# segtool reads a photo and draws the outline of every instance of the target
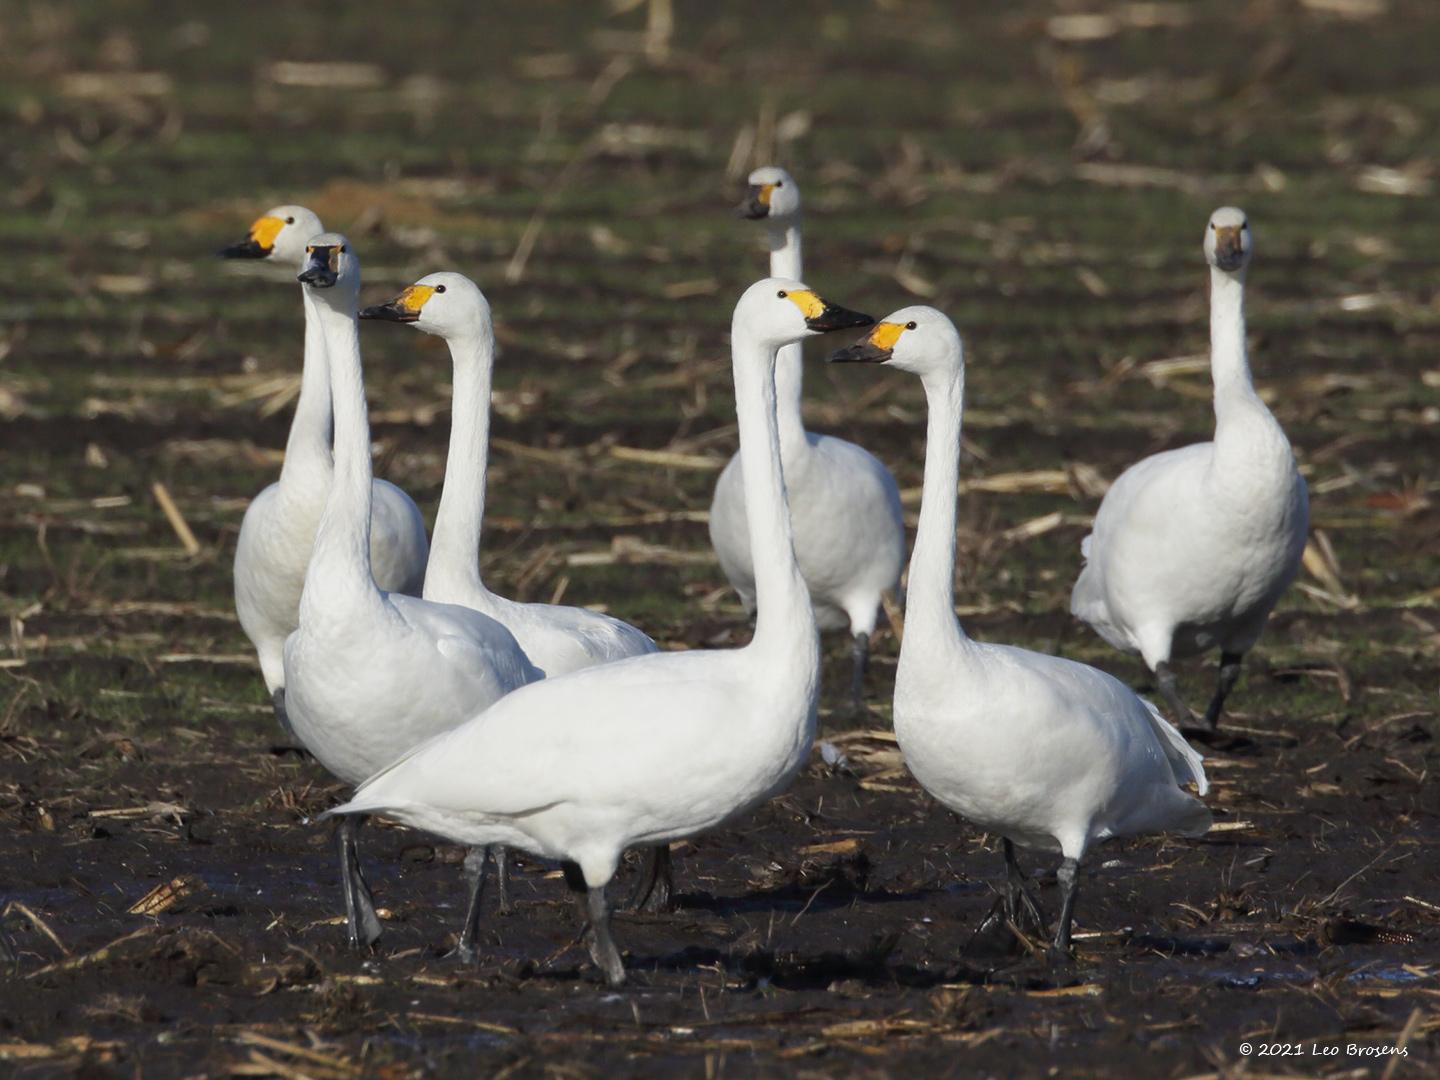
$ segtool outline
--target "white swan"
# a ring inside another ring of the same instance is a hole
[[[1154,455],[1130,467],[1111,486],[1081,547],[1086,563],[1072,591],[1071,610],[1115,647],[1142,655],[1179,724],[1213,731],[1239,674],[1243,655],[1256,643],[1273,608],[1298,571],[1308,533],[1308,493],[1285,434],[1252,385],[1245,342],[1244,285],[1253,243],[1244,212],[1227,206],[1214,212],[1205,231],[1204,250],[1211,269],[1211,363],[1216,424],[1214,440]],[[1219,648],[1221,657],[1217,690],[1202,720],[1197,722],[1177,691],[1170,660]]]
[[[321,327],[307,303],[302,381],[279,479],[254,497],[243,518],[234,561],[235,604],[241,626],[257,651],[263,677],[283,729],[290,731],[285,709],[283,655],[284,641],[298,626],[300,598],[316,532],[332,478],[331,393]],[[384,591],[418,594],[424,577],[428,549],[423,518],[411,499],[398,487],[377,478],[372,486],[371,563],[377,584]],[[301,268],[308,239],[325,231],[317,215],[302,206],[274,206],[252,224],[245,240],[220,250],[222,258],[271,259]]]
[[[1114,837],[1160,830],[1197,836],[1209,829],[1210,812],[1179,785],[1193,780],[1202,795],[1208,789],[1201,758],[1155,709],[1114,678],[1086,665],[1014,647],[974,642],[965,635],[954,612],[956,509],[965,368],[961,340],[949,319],[933,308],[918,306],[895,311],[858,344],[835,354],[833,360],[881,363],[920,375],[928,402],[927,445],[920,521],[908,579],[905,633],[897,669],[893,726],[907,766],[932,796],[979,827],[1002,835],[1009,876],[1006,905],[1017,919],[1027,899],[1014,857],[1013,844],[1062,853],[1063,906],[1053,942],[1056,952],[1068,952],[1078,864],[1093,843]]]
[[[514,602],[490,592],[480,576],[479,555],[485,503],[491,391],[495,343],[489,303],[474,282],[459,273],[441,272],[424,277],[390,302],[362,309],[358,317],[408,323],[445,339],[452,355],[454,374],[451,435],[444,486],[434,528],[423,593],[424,599],[470,607],[503,623],[514,635],[531,661],[547,678],[628,657],[657,651],[655,643],[635,627],[604,614],[571,606]]]
[[[803,350],[798,342],[782,349],[776,365],[777,418],[782,459],[794,532],[795,554],[821,630],[849,629],[853,639],[852,709],[859,710],[868,651],[883,591],[897,589],[905,555],[905,535],[898,487],[890,471],[872,454],[849,441],[805,431],[801,409]],[[800,196],[793,177],[774,166],[758,169],[749,176],[750,192],[739,211],[745,216],[766,221],[771,275],[801,280]],[[755,610],[755,571],[748,531],[741,455],[735,455],[718,478],[709,514],[709,533],[724,574],[749,612]]]
[[[369,550],[372,492],[369,433],[356,320],[360,262],[343,235],[328,232],[310,239],[302,280],[306,302],[321,327],[330,370],[335,420],[334,475],[316,537],[301,599],[299,627],[284,643],[286,706],[295,735],[323,766],[347,783],[358,783],[422,741],[484,710],[510,691],[539,677],[511,633],[495,620],[468,608],[383,592],[372,578]],[[381,933],[355,854],[355,819],[345,819],[339,831],[350,942],[372,943]]]
[[[360,310],[359,318],[408,323],[447,340],[454,364],[450,443],[444,485],[435,524],[423,592],[425,600],[462,605],[492,617],[511,630],[530,661],[548,678],[594,665],[657,651],[655,643],[640,630],[608,615],[570,606],[516,602],[496,595],[484,585],[478,564],[485,504],[491,393],[495,351],[494,331],[489,302],[472,280],[456,272],[441,272],[426,276],[389,302]],[[673,885],[667,848],[660,854],[651,852],[636,900],[654,909],[667,907]],[[504,848],[495,849],[501,912],[510,910]],[[484,854],[471,860],[471,911],[478,913],[479,891],[483,886]],[[465,960],[475,957],[472,922],[468,920],[456,951]]]
[[[824,330],[870,324],[870,318],[830,306],[798,282],[767,278],[748,289],[736,307],[732,324],[733,368],[753,549],[761,555],[757,567],[758,616],[754,639],[743,649],[655,653],[527,685],[460,728],[432,740],[363,785],[335,814],[380,813],[472,846],[504,844],[567,863],[567,879],[583,898],[591,929],[590,954],[613,986],[624,982],[624,968],[610,935],[605,889],[627,847],[665,843],[717,827],[787,787],[809,755],[814,733],[819,669],[818,637],[806,590],[794,561],[775,421],[773,363],[778,346]]]

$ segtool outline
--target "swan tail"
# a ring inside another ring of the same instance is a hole
[[[1208,791],[1208,782],[1203,765],[1203,756],[1190,745],[1179,731],[1160,713],[1155,705],[1145,698],[1140,698],[1148,712],[1152,727],[1169,764],[1176,784],[1181,786],[1193,781],[1199,795],[1204,796]]]
[[[1209,809],[1196,798],[1188,794],[1182,794],[1187,804],[1169,827],[1169,831],[1186,837],[1197,837],[1205,835],[1213,825],[1213,817]]]

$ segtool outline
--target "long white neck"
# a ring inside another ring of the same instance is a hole
[[[301,386],[287,442],[279,483],[282,494],[303,499],[323,498],[332,471],[332,450],[331,391],[323,328],[319,317],[300,285],[305,316],[304,351]]]
[[[775,369],[776,399],[776,413],[782,451],[787,461],[793,460],[793,453],[805,443],[802,409],[803,375],[803,346],[797,342],[783,346],[778,352]],[[799,212],[782,224],[767,226],[767,238],[770,254],[770,276],[803,281],[803,263]]]
[[[307,301],[322,325],[329,366],[334,413],[334,475],[316,536],[301,603],[301,623],[321,610],[335,611],[338,601],[380,597],[372,577],[369,551],[372,472],[369,427],[353,297],[348,311],[335,309],[330,302],[315,299],[307,288]]]
[[[756,631],[750,647],[762,649],[762,655],[800,654],[800,658],[818,664],[818,634],[807,590],[795,560],[791,522],[786,499],[775,410],[774,352],[766,348],[737,316],[732,325],[733,375],[735,384],[745,502],[755,571],[757,616]]]
[[[489,596],[480,576],[479,559],[485,500],[494,352],[493,331],[486,328],[448,338],[453,364],[453,388],[450,439],[445,478],[431,544],[424,589],[425,598],[459,602],[459,598]]]
[[[906,632],[902,648],[932,649],[935,645],[960,645],[967,639],[954,612],[954,582],[956,555],[957,500],[964,391],[964,367],[959,365],[923,379],[928,407],[927,438],[921,508],[907,585]]]
[[[1216,460],[1220,468],[1219,475],[1233,479],[1256,475],[1257,466],[1274,465],[1288,469],[1293,467],[1288,441],[1271,413],[1255,391],[1247,355],[1244,303],[1244,271],[1232,273],[1211,267],[1211,365],[1214,396]]]

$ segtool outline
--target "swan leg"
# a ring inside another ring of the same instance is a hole
[[[862,631],[854,635],[852,650],[853,663],[851,689],[851,704],[852,714],[859,715],[864,712],[863,696],[864,680],[868,663],[869,649],[869,634]]]
[[[1062,962],[1069,959],[1071,944],[1071,933],[1074,908],[1078,892],[1078,860],[1066,857],[1057,871],[1057,879],[1062,889],[1062,907],[1051,952],[1051,959]]]
[[[336,831],[338,839],[347,922],[347,938],[352,949],[372,946],[381,936],[382,930],[374,905],[373,898],[360,866],[356,838],[363,817],[345,816],[338,819]]]
[[[587,944],[590,957],[600,969],[611,987],[618,988],[625,983],[625,973],[622,960],[610,932],[610,909],[606,898],[604,886],[594,887],[589,885],[579,865],[572,862],[564,862],[562,868],[567,885],[574,894],[583,920],[588,924]]]
[[[479,956],[476,940],[478,934],[484,885],[490,857],[490,848],[472,847],[467,850],[463,865],[469,887],[469,898],[463,926],[457,945],[452,954],[464,963],[475,964]]]
[[[1193,729],[1197,722],[1192,712],[1180,696],[1175,676],[1168,663],[1163,661],[1156,664],[1154,669],[1159,691],[1169,707],[1176,727],[1183,729]]]
[[[674,887],[673,866],[669,845],[662,844],[647,849],[640,878],[626,905],[626,909],[634,912],[667,913],[674,910],[672,899]]]
[[[288,716],[285,703],[285,691],[282,687],[276,689],[272,695],[272,706],[278,723],[283,733],[292,740],[296,738]]]
[[[1007,870],[1007,890],[1005,900],[1006,915],[1017,927],[1027,932],[1043,936],[1045,929],[1045,920],[1036,900],[1028,888],[1017,860],[1014,845],[1008,838],[1002,840]]]
[[[513,915],[514,909],[511,899],[509,886],[508,853],[506,848],[501,845],[495,845],[488,849],[493,856],[496,865],[497,879],[498,914],[504,916]]]
[[[1217,686],[1215,694],[1206,710],[1202,723],[1203,727],[1211,731],[1217,730],[1219,718],[1222,714],[1225,701],[1237,682],[1241,673],[1243,654],[1229,652],[1222,650]]]

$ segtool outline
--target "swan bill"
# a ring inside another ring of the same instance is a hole
[[[1244,225],[1236,226],[1216,226],[1215,231],[1215,263],[1220,269],[1230,272],[1240,269],[1246,260],[1242,232]]]
[[[775,187],[773,183],[750,185],[745,200],[737,207],[736,212],[740,217],[752,220],[763,219],[770,214],[771,195]]]
[[[835,305],[826,303],[822,311],[816,316],[806,318],[806,325],[811,331],[821,332],[866,327],[873,324],[875,320],[871,316]]]
[[[297,275],[297,281],[319,288],[333,287],[338,280],[339,255],[343,249],[338,245],[312,245],[306,247],[306,257],[304,269]]]
[[[251,226],[246,239],[220,249],[217,253],[221,258],[242,259],[261,259],[269,257],[273,251],[275,240],[286,224],[282,218],[271,216],[265,216],[256,220]]]
[[[839,363],[884,363],[892,358],[895,345],[907,327],[901,324],[887,321],[877,324],[872,332],[859,342],[846,348],[840,349],[831,355],[828,362]]]
[[[778,293],[780,298],[790,300],[801,312],[805,319],[807,328],[813,332],[826,332],[836,330],[872,326],[875,320],[871,316],[844,308],[826,301],[810,289],[792,289]]]
[[[407,323],[412,323],[418,320],[425,302],[436,292],[436,286],[416,285],[409,286],[393,299],[385,303],[365,308],[358,312],[358,318]]]

